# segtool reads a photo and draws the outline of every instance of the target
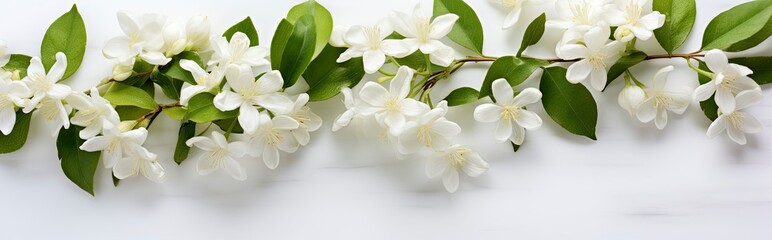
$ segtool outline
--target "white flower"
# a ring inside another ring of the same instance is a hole
[[[101,158],[106,168],[113,168],[124,156],[141,155],[145,159],[151,159],[153,158],[147,150],[142,145],[146,140],[148,132],[146,128],[140,128],[132,130],[125,129],[124,125],[122,122],[119,126],[112,128],[107,128],[103,130],[102,135],[91,138],[85,141],[80,147],[81,150],[92,152],[102,151]]]
[[[494,4],[498,4],[504,7],[509,12],[506,17],[504,21],[503,29],[508,29],[513,27],[518,21],[523,10],[530,4],[541,2],[543,0],[488,0]]]
[[[185,30],[187,43],[185,49],[194,51],[203,50],[208,48],[210,44],[211,32],[211,25],[207,16],[194,16],[187,21]]]
[[[636,113],[639,105],[645,100],[646,100],[646,96],[644,90],[640,87],[634,83],[626,82],[625,86],[618,96],[618,102],[620,106],[624,109],[632,116]]]
[[[281,75],[278,71],[273,71],[266,73],[256,80],[250,67],[245,65],[230,65],[226,71],[226,80],[228,84],[222,91],[216,95],[213,101],[216,108],[223,111],[229,111],[239,108],[239,112],[238,121],[245,131],[250,134],[255,132],[259,123],[259,115],[258,106],[274,112],[287,112],[293,105],[292,101],[287,97],[279,93],[283,85],[283,81]]]
[[[400,40],[383,40],[393,32],[390,26],[386,24],[379,24],[371,27],[359,26],[352,26],[346,33],[344,37],[345,42],[351,46],[344,52],[343,52],[337,60],[338,63],[345,62],[352,58],[363,57],[363,63],[365,71],[370,74],[376,72],[382,67],[386,60],[386,56],[398,56],[405,55],[408,49],[403,46]]]
[[[56,83],[62,78],[67,67],[67,59],[64,53],[59,52],[55,55],[57,60],[47,73],[44,68],[41,61],[38,57],[33,57],[27,70],[28,74],[22,81],[32,91],[32,97],[23,110],[26,114],[37,108],[42,115],[49,121],[54,121],[53,127],[57,129],[61,127],[70,128],[69,116],[70,110],[61,101],[71,94],[72,90],[69,86]]]
[[[256,157],[261,156],[264,162],[269,169],[274,169],[278,166],[280,159],[279,150],[290,153],[295,152],[299,146],[291,131],[296,129],[300,126],[297,121],[287,116],[276,116],[272,120],[267,112],[262,112],[259,116],[259,127],[255,134],[253,134],[250,143],[252,152],[247,153]]]
[[[214,131],[211,138],[205,137],[194,137],[188,140],[186,144],[191,147],[195,146],[205,152],[198,161],[197,166],[198,173],[202,175],[207,175],[221,168],[226,170],[234,179],[242,181],[246,180],[247,176],[245,171],[235,159],[243,157],[249,149],[246,143],[238,141],[229,143],[223,134],[218,132]]]
[[[458,170],[462,171],[471,177],[477,177],[486,172],[489,168],[488,163],[482,159],[479,155],[468,148],[460,145],[454,145],[438,153],[438,156],[428,162],[426,168],[426,175],[430,178],[434,178],[442,176],[443,184],[448,192],[453,193],[458,189],[459,181],[459,175]]]
[[[352,27],[348,25],[335,25],[332,30],[330,39],[328,43],[333,47],[346,48],[347,48],[351,46],[344,40],[346,34],[349,30]]]
[[[163,54],[162,49],[164,46],[164,41],[162,31],[164,24],[163,18],[157,15],[147,14],[141,17],[139,22],[124,12],[118,12],[117,17],[121,28],[125,35],[116,37],[109,40],[106,44],[103,53],[107,58],[116,59],[121,65],[130,65],[134,60],[137,55],[148,63],[156,65],[164,65],[171,60]]]
[[[695,100],[700,101],[705,101],[715,93],[715,101],[718,106],[726,112],[733,112],[735,108],[736,103],[734,95],[747,90],[751,90],[760,89],[760,86],[752,78],[746,77],[754,72],[750,69],[741,65],[728,63],[727,56],[720,50],[715,49],[707,52],[704,59],[707,66],[715,75],[713,79],[695,89],[694,96]]]
[[[681,115],[691,103],[691,91],[688,87],[684,87],[676,91],[669,91],[664,89],[665,87],[668,75],[675,67],[669,66],[658,71],[654,77],[654,81],[646,90],[646,100],[642,102],[638,108],[637,115],[638,119],[642,122],[649,122],[655,119],[655,124],[659,130],[664,129],[667,123],[667,110]]]
[[[657,11],[652,12],[644,15],[644,8],[649,0],[619,0],[617,5],[607,5],[607,11],[603,11],[610,26],[619,26],[615,33],[615,38],[624,42],[632,40],[632,35],[637,38],[643,40],[647,40],[653,36],[653,30],[657,29],[663,26],[665,21],[665,15]]]
[[[730,111],[726,111],[719,106],[720,116],[711,124],[707,132],[707,136],[714,137],[725,130],[727,133],[730,139],[741,145],[746,144],[747,140],[745,134],[748,133],[758,133],[762,131],[762,124],[752,115],[739,111],[758,103],[762,100],[762,94],[760,90],[746,90],[736,95],[736,106]]]
[[[408,67],[402,65],[399,69],[396,75],[391,81],[389,91],[382,86],[374,82],[367,82],[361,90],[359,96],[363,103],[360,110],[361,114],[370,115],[375,114],[376,119],[383,122],[390,128],[390,132],[395,136],[399,134],[406,122],[406,116],[415,116],[423,112],[425,104],[419,102],[414,99],[407,98],[411,87],[414,71]]]
[[[129,78],[134,72],[133,70],[134,64],[135,63],[131,62],[130,65],[117,64],[113,66],[112,72],[112,76],[111,78],[116,81],[123,81]]]
[[[80,138],[85,139],[91,138],[99,134],[103,128],[111,128],[116,126],[121,121],[118,114],[109,102],[100,96],[98,91],[96,88],[92,88],[90,92],[90,97],[82,93],[75,92],[66,99],[69,105],[78,111],[74,115],[70,120],[72,124],[85,127],[79,134]]]
[[[438,16],[432,20],[431,16],[427,16],[422,13],[419,5],[417,4],[412,15],[400,12],[393,12],[390,16],[390,21],[396,32],[405,37],[402,42],[408,49],[407,54],[420,50],[423,54],[429,54],[432,63],[445,67],[449,66],[453,59],[454,50],[440,41],[444,37],[451,31],[456,21],[459,17],[454,14],[447,14]]]
[[[360,117],[359,108],[358,106],[362,103],[354,98],[351,88],[345,87],[340,90],[344,97],[344,104],[347,110],[342,114],[338,116],[333,124],[332,131],[335,132],[339,130],[344,127],[348,126],[351,121],[356,118]]]
[[[164,43],[161,52],[163,52],[166,57],[171,57],[176,55],[184,51],[187,43],[184,30],[176,23],[173,22],[168,24],[164,27],[162,31]]]
[[[229,43],[225,37],[217,36],[212,39],[214,52],[211,59],[208,63],[208,65],[221,64],[224,68],[231,64],[242,65],[253,67],[267,66],[271,64],[267,59],[269,52],[267,49],[257,46],[251,46],[250,40],[247,35],[241,32],[236,32],[231,38]]]
[[[624,48],[624,44],[617,41],[613,41],[609,42],[608,38],[611,30],[607,27],[597,27],[588,31],[584,36],[584,45],[580,44],[566,44],[561,49],[561,58],[566,59],[582,59],[577,62],[572,64],[568,69],[566,75],[567,80],[572,83],[579,83],[590,77],[593,88],[599,91],[604,89],[607,79],[607,65],[613,64],[619,57]]]
[[[551,19],[546,22],[547,27],[562,29],[568,30],[564,34],[563,40],[560,42],[568,42],[577,38],[581,38],[582,35],[591,29],[596,27],[602,22],[602,16],[604,7],[607,3],[603,0],[558,0],[556,3],[556,8],[559,18],[560,19]]]
[[[542,120],[536,113],[523,109],[527,105],[538,102],[542,98],[542,93],[538,90],[534,88],[528,88],[519,93],[517,96],[514,96],[513,89],[505,79],[498,79],[492,83],[493,96],[496,100],[496,104],[489,103],[483,104],[477,107],[474,112],[474,118],[480,122],[498,122],[495,137],[498,141],[503,142],[509,140],[518,145],[523,143],[525,135],[525,129],[532,130],[539,128],[542,124]]]
[[[142,175],[153,182],[162,183],[165,177],[165,172],[162,166],[157,161],[157,155],[149,152],[143,148],[142,150],[146,152],[145,154],[132,154],[120,159],[113,168],[113,175],[119,179],[124,179],[135,176]]]
[[[225,74],[225,68],[218,66],[214,67],[210,73],[206,71],[194,61],[184,59],[180,61],[180,67],[190,72],[192,75],[197,85],[189,85],[182,88],[180,96],[180,103],[183,105],[187,105],[188,101],[194,96],[199,93],[208,92],[215,88],[219,87]]]
[[[8,54],[8,49],[7,44],[5,40],[0,40],[0,67],[2,67],[6,65],[10,60],[11,54]]]
[[[293,135],[299,143],[299,144],[304,146],[308,144],[310,137],[309,133],[317,130],[321,127],[322,123],[322,119],[317,115],[311,111],[307,104],[309,100],[309,95],[305,93],[301,93],[297,98],[292,108],[288,113],[283,115],[291,117],[299,123],[299,127],[291,132]]]
[[[399,146],[398,150],[403,154],[411,154],[416,152],[423,148],[428,148],[436,150],[441,150],[446,148],[450,145],[449,138],[457,135],[461,132],[461,128],[455,123],[448,120],[444,117],[448,110],[446,101],[441,101],[437,107],[418,117],[415,121],[411,121],[407,123],[403,131],[399,136]]]
[[[15,81],[5,78],[0,78],[0,132],[5,135],[9,135],[13,129],[16,121],[16,107],[23,107],[27,103],[27,99],[31,93],[29,88],[25,84],[20,81]]]

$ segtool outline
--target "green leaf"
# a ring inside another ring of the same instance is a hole
[[[700,106],[703,112],[707,118],[713,121],[718,117],[718,107],[715,101],[715,94],[708,99],[704,101],[700,102]],[[708,77],[698,74],[698,79],[701,85],[707,83],[712,80]],[[706,71],[710,71],[707,66],[703,61],[698,60],[699,62],[699,69]]]
[[[196,123],[189,121],[182,124],[178,133],[178,137],[173,158],[176,163],[180,164],[187,159],[190,149],[190,147],[186,145],[187,141],[195,136]]]
[[[425,55],[419,50],[403,58],[396,58],[396,60],[399,64],[407,66],[413,69],[420,70],[428,69],[427,68],[427,63],[425,57]],[[434,64],[432,64],[432,69],[442,69],[445,68]]]
[[[152,110],[158,108],[158,106],[153,97],[144,90],[136,87],[127,85],[119,82],[115,82],[108,90],[104,95],[104,98],[109,101],[112,105],[117,106],[134,106],[145,109]]]
[[[224,32],[223,36],[229,41],[236,32],[241,32],[245,34],[249,38],[250,42],[250,46],[259,46],[259,39],[258,34],[250,17],[246,17],[245,19],[237,23]]]
[[[653,10],[658,11],[666,16],[665,23],[661,28],[654,30],[655,37],[663,48],[670,54],[671,54],[683,44],[689,35],[696,19],[696,5],[695,0],[653,0]]]
[[[163,112],[168,116],[173,119],[178,120],[182,120],[185,116],[187,114],[187,110],[182,107],[170,107],[172,108],[167,108],[163,109]]]
[[[214,121],[213,123],[217,125],[223,130],[226,131],[230,130],[231,133],[235,133],[239,134],[244,133],[244,131],[237,119],[237,117],[232,117],[234,118],[223,119]]]
[[[295,26],[286,19],[282,19],[277,28],[272,39],[270,52],[271,64],[274,70],[279,69],[281,65],[283,52],[292,33]]]
[[[352,88],[358,84],[365,74],[363,67],[362,58],[354,58],[342,63],[337,63],[336,60],[340,54],[344,52],[347,48],[338,48],[327,45],[318,57],[314,59],[303,74],[303,76],[309,86],[308,93],[311,101],[320,101],[328,99],[337,95],[342,87],[347,87]]]
[[[61,129],[58,136],[56,143],[62,169],[67,178],[68,178],[79,187],[93,196],[94,194],[94,175],[96,171],[101,152],[88,152],[84,151],[79,148],[84,141],[78,136],[83,127],[76,126],[72,126],[68,129]]]
[[[478,100],[479,92],[475,89],[468,87],[464,87],[453,90],[444,100],[446,100],[449,106],[457,106],[475,102]]]
[[[188,112],[186,118],[194,122],[199,123],[206,123],[222,119],[232,118],[238,115],[238,110],[223,112],[216,108],[213,104],[214,95],[210,93],[201,93],[196,95],[189,100],[188,107]]]
[[[621,57],[614,65],[612,65],[607,74],[607,80],[606,84],[604,88],[607,87],[627,70],[632,67],[642,62],[646,59],[647,55],[645,52],[637,51],[633,52],[626,56]]]
[[[151,112],[152,110],[145,109],[134,106],[115,106],[115,109],[118,114],[121,121],[127,121],[139,119],[141,117]]]
[[[314,53],[312,59],[317,57],[321,52],[330,39],[333,27],[333,18],[329,11],[322,5],[315,1],[307,1],[307,2],[299,4],[290,9],[286,19],[294,25],[305,15],[310,12],[313,15],[316,34]],[[313,8],[309,7],[311,3],[315,6]]]
[[[758,45],[768,39],[772,33],[772,17],[764,27],[757,33],[747,39],[734,44],[726,50],[732,52],[737,52],[746,50],[754,47]]]
[[[742,4],[720,14],[713,19],[708,25],[703,35],[702,50],[720,49],[725,50],[732,49],[733,45],[752,37],[764,28],[768,23],[772,14],[772,1],[768,0],[758,0]]]
[[[282,53],[281,60],[281,64],[278,68],[284,80],[284,89],[293,86],[301,75],[309,65],[313,57],[316,36],[314,19],[312,15],[303,15],[296,23]]]
[[[526,48],[535,44],[539,42],[543,35],[545,30],[546,15],[547,14],[543,13],[530,23],[525,32],[522,41],[520,48],[517,53],[516,57],[521,57],[522,53],[526,50]]]
[[[597,140],[596,133],[595,134],[598,116],[598,112],[596,103],[592,95],[583,84],[573,84],[567,81],[565,77],[567,70],[561,67],[551,67],[544,70],[540,85],[540,89],[543,94],[542,102],[545,109],[549,116],[557,123],[565,129],[574,134],[585,136],[593,140]]]
[[[8,63],[4,66],[2,68],[7,71],[12,73],[18,71],[20,79],[26,77],[27,73],[27,68],[29,67],[31,58],[30,56],[19,54],[12,54]]]
[[[434,3],[433,14],[434,18],[448,13],[456,14],[459,18],[454,25],[451,31],[447,36],[448,38],[462,46],[479,54],[482,55],[484,38],[482,25],[475,11],[467,4],[462,0],[435,0]]]
[[[66,13],[53,22],[46,32],[43,39],[41,47],[41,60],[47,71],[56,63],[56,53],[63,52],[67,58],[67,67],[65,72],[60,81],[66,79],[73,74],[79,67],[83,59],[85,53],[87,36],[84,22],[75,4],[70,11]]]
[[[197,53],[190,51],[185,51],[173,57],[171,61],[166,65],[159,68],[159,72],[171,78],[187,82],[194,85],[197,84],[191,73],[180,66],[180,60],[186,59],[191,60],[199,64],[203,68],[205,67],[201,58]]]
[[[510,142],[512,146],[514,152],[517,152],[519,149],[521,145],[518,145],[513,142]]]
[[[737,58],[729,59],[729,62],[745,66],[749,68],[754,72],[750,75],[748,75],[760,85],[772,83],[772,56],[767,56],[765,57],[753,57]]]
[[[116,177],[114,176],[116,175],[112,174],[112,180],[114,187],[118,187],[118,185],[120,181],[121,180]]]
[[[16,112],[16,119],[15,124],[10,134],[6,135],[0,133],[0,142],[3,144],[0,144],[0,154],[4,154],[14,152],[22,148],[25,144],[27,140],[30,126],[30,122],[31,118],[33,112],[28,113],[24,113],[21,109]]]
[[[158,74],[153,78],[153,82],[159,85],[164,94],[171,99],[178,100],[180,99],[180,95],[182,86],[183,85],[183,81],[172,79],[167,76],[162,74]]]
[[[511,86],[517,86],[530,77],[537,68],[548,65],[548,62],[541,60],[526,58],[519,58],[512,56],[506,56],[500,58],[493,62],[486,75],[480,91],[479,99],[490,95],[493,99],[491,86],[494,81],[501,78],[505,78]]]

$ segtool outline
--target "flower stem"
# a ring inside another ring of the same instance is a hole
[[[689,67],[699,74],[710,78],[711,79],[715,78],[715,74],[701,69],[697,66],[694,65],[689,58],[685,58],[686,61]]]

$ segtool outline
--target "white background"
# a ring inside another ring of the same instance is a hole
[[[568,134],[547,117],[539,103],[531,108],[546,119],[543,128],[528,133],[525,145],[515,154],[508,144],[498,144],[492,138],[494,125],[474,123],[471,115],[474,105],[452,109],[449,118],[461,124],[465,132],[456,140],[469,145],[490,162],[491,171],[477,179],[463,178],[458,193],[447,194],[438,180],[427,179],[423,174],[423,159],[416,157],[400,161],[378,147],[377,139],[356,139],[353,129],[332,135],[329,122],[343,110],[340,97],[310,106],[326,120],[323,129],[313,134],[311,145],[292,155],[283,155],[278,170],[268,171],[260,160],[244,159],[249,178],[246,182],[237,182],[222,172],[203,177],[195,173],[193,160],[178,166],[171,160],[178,124],[163,115],[150,129],[148,148],[159,155],[168,177],[166,184],[154,184],[140,177],[122,181],[118,188],[112,187],[109,171],[100,166],[96,178],[96,197],[91,197],[69,182],[60,169],[54,142],[40,117],[34,118],[30,139],[25,147],[17,153],[0,156],[0,239],[768,239],[772,238],[772,152],[769,147],[772,142],[772,96],[749,111],[763,122],[766,131],[750,137],[748,146],[738,146],[723,135],[711,140],[704,135],[709,124],[695,103],[683,116],[672,116],[666,129],[660,132],[651,124],[642,124],[630,118],[615,102],[621,85],[618,81],[605,94],[595,93],[600,111],[597,142]],[[183,19],[195,14],[207,14],[218,33],[249,15],[256,24],[263,45],[267,45],[278,22],[297,1],[92,1],[77,1],[88,30],[87,54],[79,72],[66,82],[78,90],[88,88],[110,74],[111,63],[102,57],[101,48],[108,39],[121,33],[114,15],[119,9],[140,13],[151,10]],[[13,52],[36,55],[47,25],[71,7],[67,1],[28,0],[3,2],[0,30]],[[468,1],[479,14],[485,28],[486,54],[498,56],[515,53],[525,26],[542,11],[527,12],[517,30],[502,31],[500,27],[505,14],[484,0]],[[338,24],[372,24],[393,10],[410,11],[417,0],[323,0]],[[693,34],[679,53],[698,50],[703,29],[716,14],[744,1],[698,1],[698,18]],[[671,63],[677,67],[670,84],[696,86],[696,77],[681,60],[645,62],[632,70],[642,81],[647,82],[657,69]],[[433,92],[438,98],[460,85],[479,87],[487,65],[469,65]],[[526,54],[550,58],[557,34],[551,31],[540,45]],[[767,43],[742,55],[770,55],[772,43]],[[648,53],[663,53],[653,40],[641,44]],[[432,1],[420,1],[429,7]]]

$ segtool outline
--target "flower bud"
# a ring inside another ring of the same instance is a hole
[[[112,74],[112,79],[116,80],[117,81],[121,81],[125,80],[130,77],[133,73],[133,64],[131,65],[127,65],[117,64],[113,67]]]
[[[119,131],[122,132],[127,132],[132,130],[136,126],[137,122],[133,120],[129,120],[131,121],[123,121],[121,122],[116,126]]]
[[[194,16],[188,20],[186,28],[186,35],[187,43],[186,49],[191,50],[202,50],[208,48],[210,43],[210,23],[207,16]]]
[[[619,41],[624,42],[628,42],[632,40],[635,36],[631,29],[629,27],[622,25],[624,26],[619,26],[614,33],[614,38]]]
[[[634,84],[626,84],[626,85],[619,95],[618,100],[619,105],[624,109],[632,116],[637,110],[641,103],[645,102],[646,94],[642,88]]]
[[[166,57],[170,57],[178,54],[185,50],[186,40],[181,28],[175,23],[172,23],[164,27],[163,31],[164,47],[164,53]]]

